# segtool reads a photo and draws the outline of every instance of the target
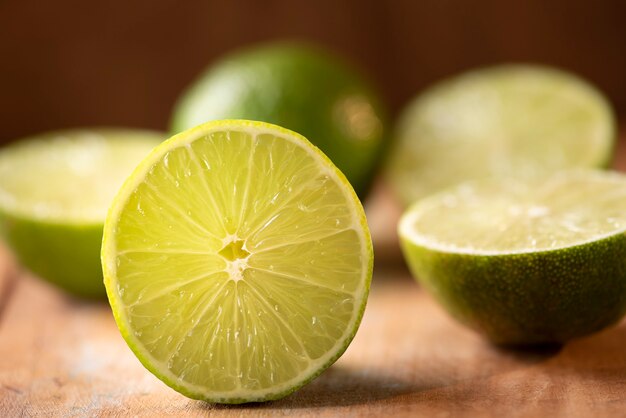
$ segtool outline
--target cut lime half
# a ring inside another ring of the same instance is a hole
[[[467,183],[419,201],[406,212],[398,227],[405,256],[415,276],[455,317],[499,343],[520,344],[560,342],[596,331],[619,320],[626,309],[626,177],[615,173],[591,171],[562,172],[541,183],[486,180]]]
[[[469,72],[442,82],[429,89],[414,100],[401,115],[387,167],[387,176],[394,190],[405,206],[427,195],[464,181],[492,177],[539,178],[563,169],[600,167],[608,165],[611,159],[615,135],[615,125],[610,105],[602,94],[582,79],[568,73],[544,67],[521,65],[506,65]]]
[[[157,132],[124,129],[101,128],[53,132],[22,140],[0,149],[0,227],[6,240],[17,254],[22,264],[40,276],[75,294],[83,296],[103,296],[102,276],[99,258],[103,224],[108,207],[120,186],[133,169],[166,136]]]
[[[153,151],[125,182],[109,211],[104,230],[102,260],[107,291],[120,332],[144,366],[171,387],[192,398],[225,403],[237,403],[270,400],[286,396],[318,375],[344,352],[356,332],[365,307],[372,272],[373,252],[363,209],[347,180],[327,157],[300,135],[267,123],[231,120],[208,123],[174,136]]]

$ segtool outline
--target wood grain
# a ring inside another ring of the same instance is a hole
[[[14,288],[18,274],[18,268],[17,264],[7,248],[6,248],[0,240],[0,325],[2,321],[3,314],[9,302],[10,297]]]
[[[289,416],[417,416],[559,416],[624,415],[626,403],[626,323],[593,336],[572,342],[564,347],[532,351],[508,351],[492,347],[472,332],[456,324],[401,270],[376,271],[370,302],[360,330],[346,354],[331,368],[311,384],[282,401],[233,407],[212,405],[188,399],[168,388],[144,369],[126,346],[116,328],[108,304],[78,301],[26,273],[20,274],[0,325],[0,415],[9,417],[52,416],[242,416],[261,417],[278,415]]]

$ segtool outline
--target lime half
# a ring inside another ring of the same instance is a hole
[[[464,184],[421,200],[407,211],[400,222],[399,231],[405,256],[415,276],[455,317],[499,343],[520,344],[560,342],[596,331],[619,320],[626,310],[626,176],[614,173],[590,171],[577,171],[558,174],[541,183],[484,180]]]
[[[615,125],[610,105],[600,92],[576,76],[557,70],[534,66],[508,65],[473,71],[442,82],[426,91],[408,106],[401,116],[388,163],[387,172],[390,183],[402,202],[407,205],[422,197],[463,181],[491,177],[539,178],[562,169],[603,167],[610,162],[615,136]]]
[[[83,296],[104,296],[99,256],[103,225],[107,209],[120,186],[136,165],[164,138],[163,134],[147,130],[100,129],[59,131],[21,140],[0,150],[0,223],[3,235],[20,259],[21,263],[40,276],[75,294]]]
[[[151,152],[125,183],[111,206],[104,229],[102,260],[107,292],[120,331],[143,365],[172,388],[192,398],[224,403],[237,403],[275,399],[286,396],[318,375],[343,353],[357,331],[365,306],[372,273],[373,251],[363,209],[347,180],[328,158],[302,136],[271,124],[234,120],[211,122],[176,135]]]

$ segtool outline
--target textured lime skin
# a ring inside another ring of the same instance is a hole
[[[562,342],[598,331],[618,321],[626,312],[626,235],[618,234],[597,241],[561,249],[531,253],[484,255],[439,252],[416,245],[406,237],[401,237],[402,249],[414,276],[447,310],[453,317],[482,334],[496,344],[521,345]]]
[[[22,265],[27,266],[33,272],[69,292],[75,295],[88,298],[99,298],[104,296],[105,290],[102,281],[102,273],[99,261],[99,256],[102,234],[102,224],[60,224],[32,219],[26,219],[18,216],[0,212],[0,224],[2,234],[17,256]]]
[[[144,367],[171,388],[192,399],[224,404],[237,404],[277,400],[286,397],[312,381],[340,358],[348,348],[360,326],[366,307],[373,273],[374,257],[372,240],[363,207],[353,188],[345,176],[323,152],[302,135],[282,127],[263,122],[243,120],[217,120],[200,125],[171,137],[158,146],[139,164],[120,189],[109,209],[104,227],[101,251],[102,269],[107,296],[117,325],[124,340]],[[178,378],[172,378],[163,370],[163,366],[157,363],[146,353],[126,318],[126,306],[119,297],[117,278],[111,266],[116,255],[114,245],[118,217],[128,195],[141,177],[145,176],[145,172],[168,150],[185,143],[188,137],[192,137],[197,133],[210,131],[214,127],[226,129],[232,126],[236,128],[249,127],[275,130],[277,133],[297,138],[334,173],[354,202],[359,225],[364,235],[366,265],[364,269],[362,299],[357,311],[353,326],[329,359],[307,375],[301,376],[301,380],[292,385],[279,390],[273,389],[265,391],[264,395],[238,396],[217,396],[210,392],[190,390]]]
[[[210,67],[184,92],[174,110],[171,125],[172,133],[177,133],[205,122],[220,119],[244,119],[261,121],[279,125],[302,134],[323,151],[346,176],[361,199],[366,195],[384,151],[387,120],[386,111],[373,89],[356,71],[335,57],[313,47],[296,43],[275,43],[235,52]]]

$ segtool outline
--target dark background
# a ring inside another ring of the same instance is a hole
[[[175,0],[107,1],[63,0],[0,0],[0,143],[39,131],[77,126],[112,125],[166,129],[171,108],[179,92],[210,62],[233,48],[264,40],[287,38],[315,41],[345,56],[363,69],[377,85],[395,114],[410,97],[432,81],[471,67],[505,61],[539,62],[559,66],[588,78],[608,94],[622,120],[626,115],[626,1],[549,0],[501,1],[400,0],[396,1],[353,0],[349,1],[241,0],[225,1]]]

